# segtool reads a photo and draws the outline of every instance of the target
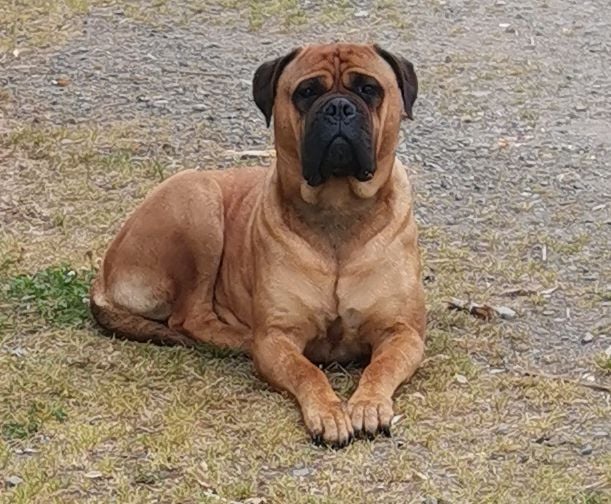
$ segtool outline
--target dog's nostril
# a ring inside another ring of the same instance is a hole
[[[356,107],[352,103],[347,100],[343,98],[336,98],[327,103],[324,107],[324,113],[326,116],[335,120],[349,119],[353,118],[356,114]]]
[[[333,103],[329,103],[325,109],[325,113],[330,116],[336,116],[337,112],[337,108],[335,104]]]
[[[352,104],[348,103],[345,103],[342,110],[344,117],[350,117],[354,115],[356,111],[355,112],[355,108]]]

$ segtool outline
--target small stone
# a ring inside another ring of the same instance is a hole
[[[610,436],[608,435],[610,434],[606,431],[602,430],[599,430],[592,432],[592,436],[598,438],[602,438]]]
[[[517,461],[521,464],[526,462],[529,460],[529,456],[525,454],[520,454],[518,457]]]
[[[204,104],[196,104],[192,106],[193,110],[199,112],[206,111],[207,109],[206,105]]]
[[[360,10],[356,12],[355,11],[354,17],[359,18],[364,18],[369,16],[369,12],[365,10]]]
[[[14,475],[5,479],[5,483],[9,488],[11,487],[15,487],[22,483],[23,483],[23,479],[18,476]]]
[[[585,445],[580,451],[580,455],[585,456],[592,454],[593,450],[592,446],[590,445]]]
[[[577,104],[574,106],[574,110],[578,112],[583,112],[587,110],[587,106],[583,104]]]
[[[292,475],[295,477],[304,477],[309,475],[312,471],[308,468],[304,467],[305,468],[300,468],[292,470]]]
[[[444,60],[445,63],[450,63],[452,60],[451,56],[447,55]]]
[[[97,471],[91,471],[84,474],[84,477],[90,479],[97,479],[102,478],[103,474],[101,472]]]
[[[588,332],[583,336],[583,337],[581,341],[582,344],[586,344],[592,342],[594,337],[592,333]]]
[[[495,430],[496,433],[500,435],[505,435],[509,433],[509,426],[506,424],[499,424]]]
[[[516,318],[517,317],[517,313],[512,309],[508,307],[504,306],[496,306],[495,309],[499,316],[504,319],[511,320]]]
[[[454,377],[454,379],[457,383],[462,384],[466,384],[468,383],[468,379],[465,376],[460,374],[456,374]]]

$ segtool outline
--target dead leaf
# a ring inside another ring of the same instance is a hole
[[[70,79],[61,77],[52,81],[53,84],[59,87],[67,87],[71,83]]]
[[[476,317],[487,321],[492,319],[495,315],[495,310],[491,306],[485,305],[479,305],[471,303],[469,310],[470,314]]]
[[[498,148],[501,149],[507,148],[510,144],[509,140],[505,138],[499,138],[497,142]]]

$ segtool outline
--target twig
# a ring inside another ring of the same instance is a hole
[[[565,376],[559,375],[552,375],[547,373],[536,371],[531,370],[527,370],[513,369],[523,376],[530,376],[543,378],[553,380],[558,380],[580,386],[607,393],[611,393],[611,387],[603,384],[592,383],[574,379]]]

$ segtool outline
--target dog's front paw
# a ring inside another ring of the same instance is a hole
[[[355,435],[359,437],[364,435],[371,439],[378,433],[390,436],[391,421],[393,417],[393,412],[392,399],[384,396],[373,394],[362,394],[357,390],[348,403],[348,410]]]
[[[341,448],[348,445],[353,437],[352,423],[344,405],[339,401],[326,402],[322,401],[317,401],[303,407],[302,411],[305,424],[311,436],[314,443],[318,445],[325,445],[335,448]]]

